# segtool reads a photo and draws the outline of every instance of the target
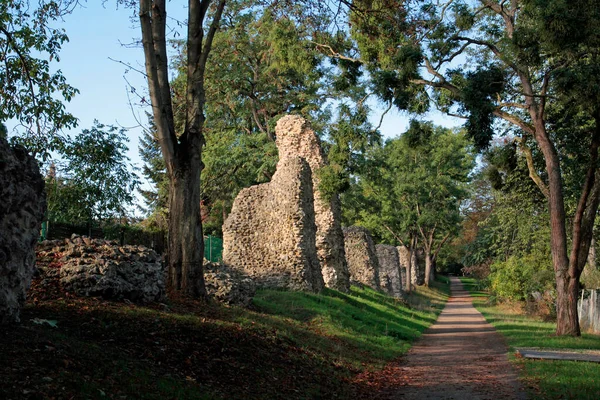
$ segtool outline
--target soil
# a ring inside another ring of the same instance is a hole
[[[429,328],[400,362],[389,366],[384,372],[362,377],[380,390],[376,399],[523,399],[527,398],[507,357],[508,350],[505,341],[473,306],[471,296],[464,289],[458,278],[451,278],[452,295],[436,323]]]

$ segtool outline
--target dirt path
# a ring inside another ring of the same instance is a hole
[[[518,381],[517,376],[507,358],[507,348],[502,337],[495,330],[472,305],[471,297],[463,287],[458,278],[451,278],[452,295],[438,319],[413,346],[399,367],[402,378],[400,383],[401,387],[389,391],[382,397],[394,399],[525,399],[526,397]]]

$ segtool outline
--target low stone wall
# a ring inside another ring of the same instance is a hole
[[[235,199],[231,212],[223,226],[223,259],[224,263],[244,272],[254,279],[258,287],[298,290],[320,291],[324,285],[316,250],[316,231],[311,170],[306,161],[299,157],[281,159],[271,182],[243,189]]]
[[[579,322],[581,330],[598,334],[600,333],[600,290],[583,290],[578,303]]]
[[[380,286],[385,292],[391,296],[399,298],[403,296],[404,291],[398,251],[395,246],[380,244],[376,244],[376,252],[380,268],[379,270]]]
[[[120,247],[116,242],[100,239],[74,236],[70,239],[45,241],[37,247],[37,265],[41,275],[57,276],[62,290],[73,293],[79,296],[96,296],[113,300],[126,300],[142,303],[161,301],[165,298],[165,287],[166,271],[160,257],[154,250],[141,246],[126,245]]]
[[[39,171],[37,161],[27,153],[25,149],[19,146],[11,147],[4,138],[0,136],[0,323],[19,322],[19,316],[20,310],[24,303],[35,267],[35,247],[39,234],[41,223],[46,207],[46,202],[43,179]]]
[[[167,268],[162,259],[154,250],[141,246],[128,245],[120,246],[114,241],[75,236],[70,239],[44,241],[37,246],[37,273],[34,279],[35,296],[41,299],[50,299],[62,297],[66,291],[81,297],[97,296],[110,300],[126,300],[142,303],[161,301],[165,299],[165,281]],[[247,306],[251,304],[256,288],[255,283],[246,275],[225,265],[204,260],[204,276],[207,294],[211,298],[225,304]]]
[[[379,264],[377,258],[375,247],[371,236],[368,230],[361,227],[353,226],[351,227],[343,228],[345,243],[346,259],[348,266],[351,281],[362,283],[375,289],[380,291]]]

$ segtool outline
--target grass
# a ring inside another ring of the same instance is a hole
[[[484,316],[506,339],[512,354],[518,347],[535,347],[543,349],[549,349],[600,350],[600,336],[591,334],[584,334],[580,337],[559,337],[555,335],[556,324],[526,315],[517,304],[504,304],[490,305],[484,292],[478,290],[477,282],[470,278],[461,278],[465,288],[476,295],[473,302],[475,306]],[[600,364],[584,362],[549,360],[537,360],[525,359],[511,356],[511,361],[516,364],[523,380],[527,387],[532,391],[531,397],[545,399],[566,399],[570,398],[585,399],[600,399],[600,380],[596,378],[600,375]]]
[[[402,302],[367,288],[352,287],[349,294],[326,289],[322,294],[265,290],[257,292],[252,310],[177,299],[167,305],[142,306],[66,296],[42,300],[32,298],[23,311],[21,325],[0,329],[0,398],[176,399],[260,399],[369,398],[373,389],[356,377],[368,371],[378,371],[387,363],[405,353],[414,339],[435,321],[447,298],[448,285],[437,282],[431,289],[420,288]],[[33,323],[35,318],[57,321],[58,327]]]

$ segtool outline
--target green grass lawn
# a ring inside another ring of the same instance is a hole
[[[485,293],[477,289],[477,282],[470,278],[460,278],[466,288],[476,296],[473,301],[475,306],[494,327],[505,337],[510,348],[510,353],[514,354],[517,347],[534,347],[551,350],[551,349],[600,350],[600,335],[584,334],[580,337],[559,337],[555,335],[556,324],[525,315],[520,308],[509,304],[492,305],[488,303]],[[517,367],[526,386],[532,390],[531,397],[543,399],[592,399],[596,400],[600,398],[600,364],[584,362],[548,360],[533,360],[518,358],[513,355],[509,358]]]
[[[23,311],[21,324],[0,331],[0,398],[171,399],[356,399],[370,398],[373,388],[357,377],[368,371],[378,371],[387,363],[405,353],[416,338],[435,321],[447,300],[448,284],[438,282],[429,289],[419,288],[402,302],[368,288],[353,287],[348,294],[326,289],[322,294],[299,292],[264,290],[257,293],[252,310],[183,300],[148,307],[61,295],[57,298],[32,301]],[[41,320],[56,321],[56,326],[34,323]]]

